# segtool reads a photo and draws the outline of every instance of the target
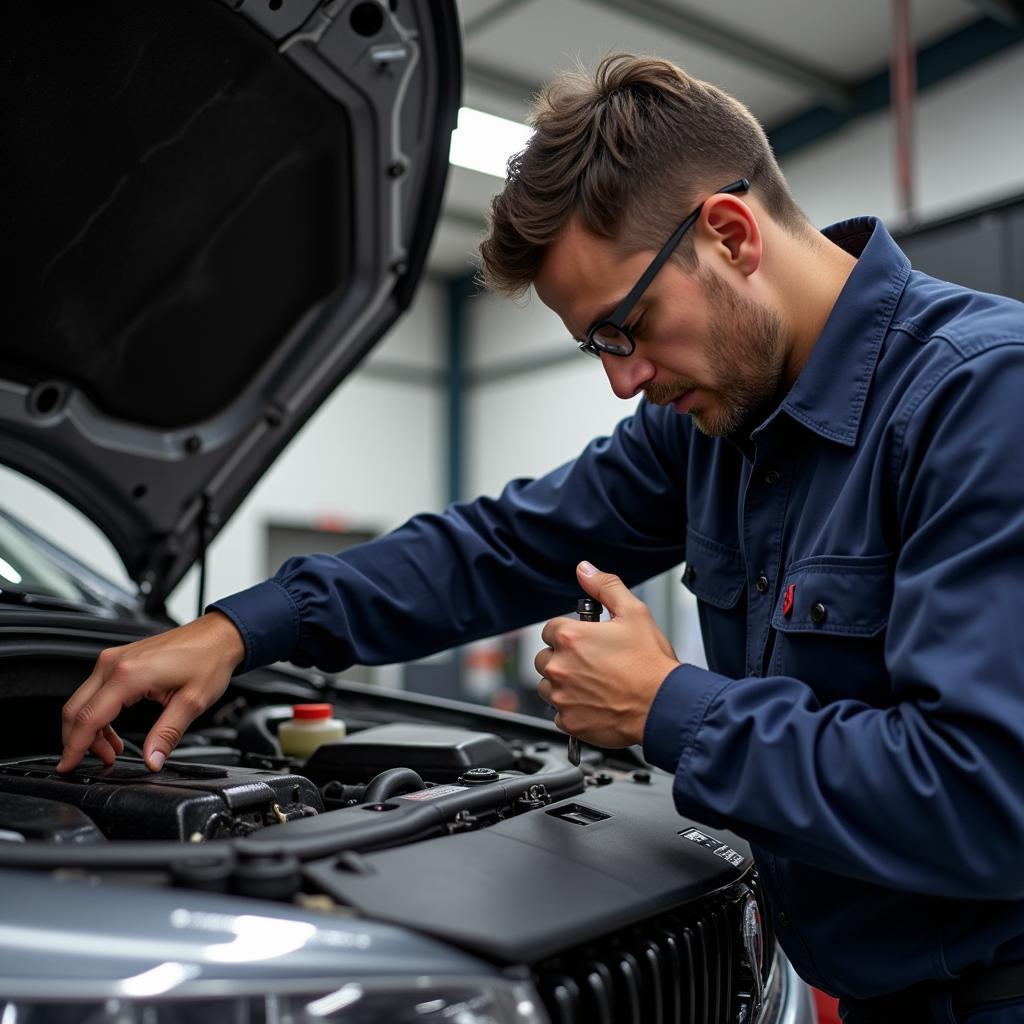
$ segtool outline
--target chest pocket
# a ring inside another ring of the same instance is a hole
[[[692,528],[688,528],[686,542],[686,566],[682,578],[683,585],[698,599],[698,610],[707,663],[713,670],[734,676],[742,674],[745,648],[745,601],[741,600],[745,587],[745,571],[742,553],[738,549],[704,536]]]
[[[811,685],[823,702],[844,697],[873,700],[885,705],[890,688],[884,660],[884,645],[893,593],[894,556],[888,554],[873,556],[817,556],[799,560],[788,567],[771,617],[776,637],[770,672],[791,675]]]

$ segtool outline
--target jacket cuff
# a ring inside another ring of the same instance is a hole
[[[296,649],[299,639],[300,617],[298,607],[285,588],[275,580],[271,579],[208,605],[206,611],[216,610],[227,616],[240,632],[245,646],[245,657],[234,673],[239,674],[278,661],[289,660]]]
[[[681,664],[671,671],[663,682],[652,703],[644,726],[643,743],[644,757],[648,762],[674,775],[680,764],[692,749],[695,738],[702,724],[708,707],[712,701],[732,680],[719,674],[687,664]]]

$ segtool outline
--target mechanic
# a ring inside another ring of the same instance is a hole
[[[90,750],[109,763],[122,748],[111,724],[121,708],[145,696],[165,704],[143,750],[157,771],[191,721],[223,693],[231,674],[283,659],[328,670],[405,660],[561,613],[584,589],[613,616],[597,626],[557,617],[544,626],[540,690],[562,729],[604,748],[641,743],[647,760],[673,773],[678,813],[743,834],[753,845],[782,946],[804,979],[841,997],[846,1021],[1024,1022],[1024,423],[1024,305],[916,274],[879,220],[863,216],[817,232],[796,206],[760,126],[739,102],[661,60],[615,54],[592,75],[563,75],[540,94],[530,143],[512,160],[481,251],[486,283],[506,295],[534,288],[588,354],[599,358],[616,396],[646,398],[610,437],[594,440],[576,460],[534,481],[515,480],[500,494],[413,519],[389,535],[342,554],[293,558],[270,580],[219,602],[193,624],[104,653],[63,712],[64,771]],[[698,597],[709,670],[681,662],[629,586],[686,560],[685,583]]]

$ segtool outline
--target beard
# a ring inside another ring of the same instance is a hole
[[[764,418],[778,396],[785,361],[781,346],[782,320],[774,310],[738,295],[713,272],[705,268],[698,272],[697,278],[707,302],[708,314],[708,338],[707,357],[713,381],[703,382],[681,376],[649,385],[643,389],[646,399],[656,405],[665,405],[680,397],[683,392],[698,388],[713,400],[707,403],[701,395],[689,412],[697,428],[707,436],[725,436]]]

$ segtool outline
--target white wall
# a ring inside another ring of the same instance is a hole
[[[600,362],[579,354],[560,320],[532,293],[528,299],[513,303],[487,294],[474,298],[468,304],[467,329],[471,342],[468,364],[471,372],[517,361],[529,366],[530,360],[562,352],[572,356],[572,361],[471,387],[467,397],[466,466],[466,494],[495,493],[513,476],[538,475],[575,456],[585,444],[595,436],[609,432],[637,403],[618,400],[609,390]]]
[[[1017,47],[956,76],[952,77],[922,93],[917,104],[915,138],[917,220],[933,219],[1024,190],[1024,47]],[[859,119],[822,142],[800,150],[782,164],[796,199],[812,221],[822,226],[848,217],[870,213],[882,217],[892,228],[901,225],[893,155],[893,127],[888,110]]]

